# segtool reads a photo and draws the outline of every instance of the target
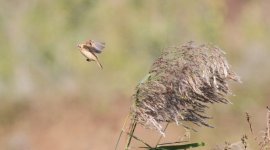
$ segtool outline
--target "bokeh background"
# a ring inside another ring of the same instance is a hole
[[[137,84],[148,71],[152,63],[164,48],[181,44],[191,40],[201,43],[213,43],[226,51],[227,57],[233,68],[242,78],[243,84],[231,84],[235,95],[230,97],[233,105],[224,105],[220,104],[212,106],[208,113],[214,117],[210,122],[215,128],[197,128],[198,132],[191,132],[191,142],[204,141],[207,145],[204,149],[208,149],[226,141],[231,142],[239,141],[242,135],[249,133],[248,125],[245,118],[245,112],[249,112],[252,117],[252,122],[256,133],[265,128],[266,107],[270,101],[270,0],[206,0],[202,1],[194,0],[172,0],[168,1],[160,0],[75,0],[12,0],[8,1],[0,0],[0,7],[0,149],[11,150],[98,150],[113,149],[122,125],[131,105],[131,97]],[[106,48],[100,58],[105,69],[100,70],[96,64],[86,62],[84,57],[80,54],[76,45],[88,39],[93,39],[99,41],[106,42]],[[155,141],[158,134],[151,136],[152,131],[142,129],[137,136],[145,136],[147,142]],[[178,137],[183,135],[183,128],[172,126],[173,136]]]

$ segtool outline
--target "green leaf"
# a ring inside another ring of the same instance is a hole
[[[139,84],[142,84],[149,80],[149,79],[151,76],[151,74],[147,74],[140,82]]]
[[[148,150],[183,150],[191,148],[200,147],[198,146],[203,146],[206,144],[203,142],[199,143],[193,143],[182,145],[174,145],[162,146],[158,146],[155,148],[151,148]]]

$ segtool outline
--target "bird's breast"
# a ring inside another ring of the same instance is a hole
[[[96,58],[92,53],[87,50],[81,50],[81,53],[87,58],[92,60],[96,60]]]

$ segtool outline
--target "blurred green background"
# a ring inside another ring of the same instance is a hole
[[[214,118],[211,123],[216,129],[199,128],[197,133],[191,133],[191,141],[204,141],[209,148],[225,141],[233,142],[239,140],[243,134],[248,133],[248,126],[245,120],[245,112],[249,112],[252,116],[254,125],[259,130],[265,127],[265,107],[270,103],[270,0],[228,0],[218,1],[212,0],[196,1],[172,0],[168,1],[160,0],[106,0],[102,1],[96,0],[26,0],[22,1],[16,0],[7,1],[3,0],[0,3],[0,136],[0,149],[15,150],[27,150],[31,149],[42,150],[54,149],[61,150],[82,149],[112,149],[116,140],[124,119],[129,110],[132,95],[135,87],[148,71],[152,63],[164,48],[181,44],[191,40],[201,43],[212,43],[217,45],[227,53],[227,57],[233,68],[242,78],[243,84],[233,84],[232,88],[236,96],[230,97],[234,105],[214,105],[209,112]],[[100,55],[100,60],[105,69],[100,70],[96,64],[86,62],[76,46],[87,39],[91,39],[107,43],[104,53]],[[183,135],[181,129],[175,127],[173,132],[179,136]],[[146,130],[140,133],[147,135],[151,131]],[[149,136],[146,141],[152,141]]]

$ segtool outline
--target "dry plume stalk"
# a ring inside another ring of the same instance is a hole
[[[239,77],[231,70],[222,50],[212,45],[196,45],[192,42],[190,42],[178,47],[171,47],[164,50],[159,58],[156,59],[151,68],[148,75],[141,82],[137,87],[134,96],[134,103],[131,109],[131,113],[133,117],[134,121],[148,128],[156,129],[163,134],[161,122],[176,122],[177,124],[181,124],[185,121],[189,121],[197,125],[209,126],[206,121],[209,117],[205,113],[206,108],[208,108],[207,104],[211,103],[231,103],[225,96],[231,93],[228,84],[228,80],[240,81]]]
[[[265,131],[262,132],[264,133],[262,137],[262,141],[259,143],[260,149],[261,150],[269,150],[270,148],[270,109],[267,105],[267,113],[266,122],[267,120],[266,124],[266,128]]]

